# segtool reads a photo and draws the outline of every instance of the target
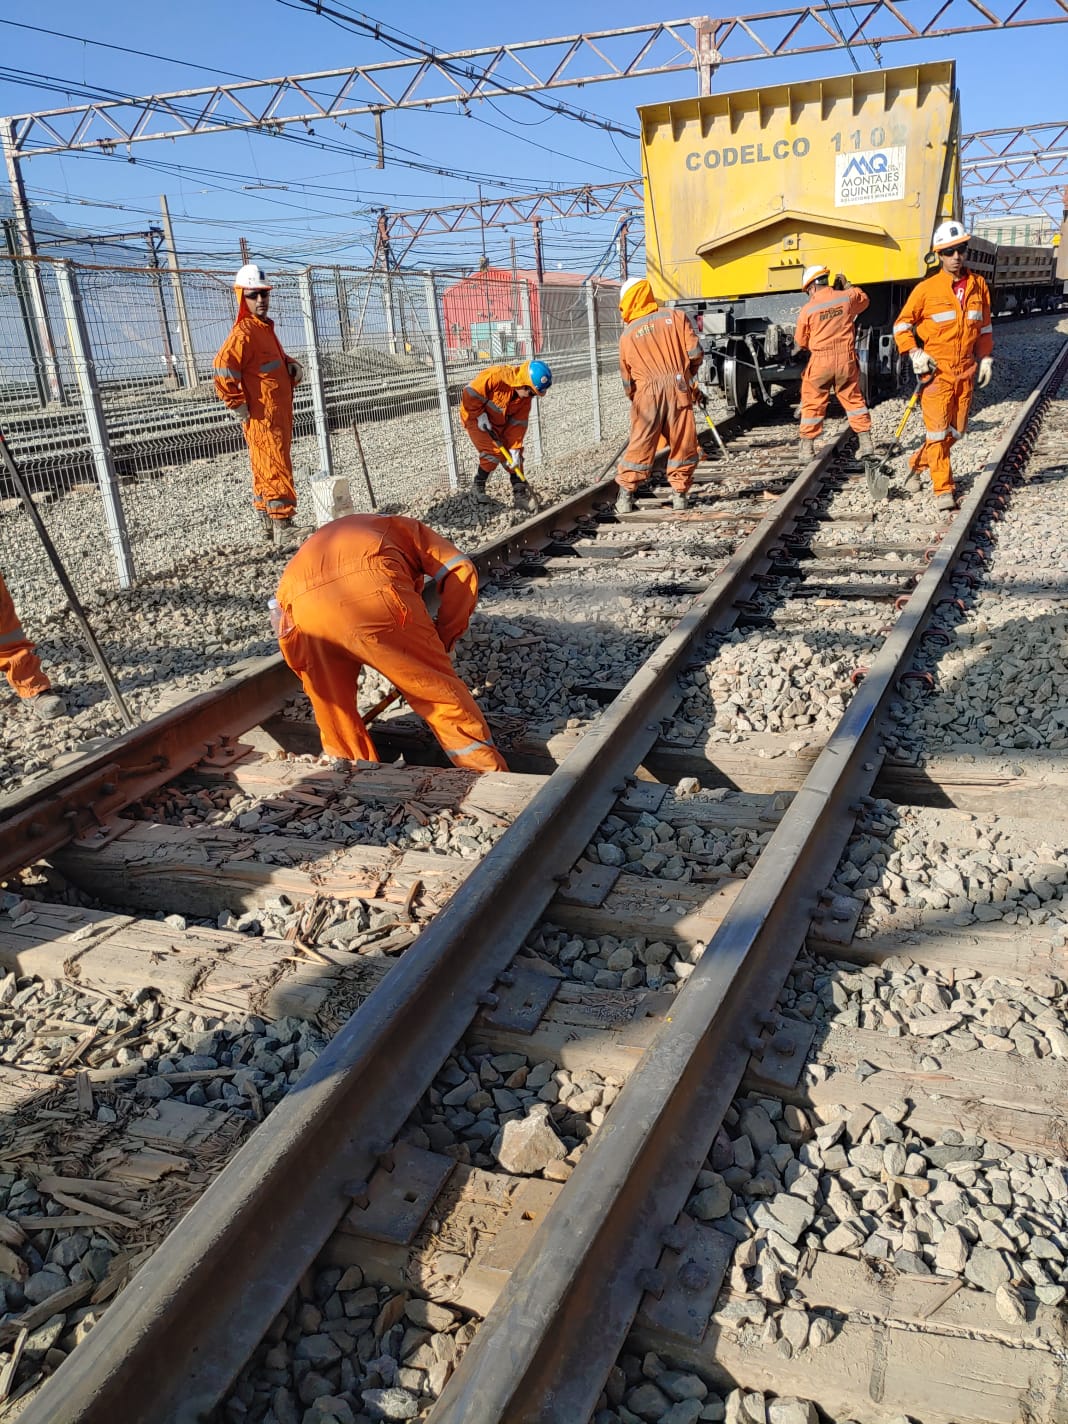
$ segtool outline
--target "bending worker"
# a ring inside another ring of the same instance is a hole
[[[479,771],[508,770],[474,698],[454,670],[448,655],[467,627],[477,596],[477,575],[473,563],[450,542],[413,518],[355,514],[329,522],[308,538],[288,562],[278,587],[280,650],[291,669],[299,675],[311,702],[326,755],[351,760],[378,761],[376,748],[357,709],[357,681],[364,663],[392,682],[429,726],[453,765]],[[433,580],[441,599],[435,625],[421,597],[426,578]]]
[[[950,447],[964,434],[975,386],[988,386],[993,373],[993,340],[989,289],[984,279],[967,268],[965,258],[969,237],[960,221],[948,220],[935,229],[932,246],[940,261],[940,270],[919,283],[910,294],[893,328],[898,351],[909,354],[916,378],[932,377],[922,389],[921,404],[927,440],[910,462],[914,471],[929,469],[938,510],[950,512],[958,507],[950,460]]]
[[[62,699],[52,691],[50,680],[43,671],[33,643],[26,636],[20,624],[11,595],[1,575],[0,578],[0,668],[12,688],[40,720],[49,721],[67,715],[67,709]]]
[[[303,366],[284,352],[268,313],[271,288],[262,269],[252,262],[241,267],[234,278],[238,310],[230,333],[214,360],[214,384],[216,393],[243,430],[250,456],[255,509],[260,513],[266,533],[279,544],[291,543],[296,534],[292,524],[297,502],[291,459],[293,416],[293,391],[303,377]]]
[[[544,394],[552,385],[552,375],[549,365],[540,359],[519,365],[496,365],[484,369],[462,391],[460,413],[465,430],[480,456],[473,484],[476,501],[485,504],[493,502],[485,489],[488,478],[502,462],[501,451],[507,450],[511,463],[519,472],[523,472],[523,449],[532,398]],[[514,504],[533,504],[533,497],[528,487],[513,469],[511,473],[511,491]]]
[[[624,328],[620,342],[620,370],[624,388],[631,405],[629,443],[619,463],[616,478],[620,489],[615,507],[618,513],[634,512],[634,494],[649,478],[662,437],[668,445],[667,478],[672,490],[672,507],[681,510],[689,506],[688,494],[699,457],[694,411],[693,383],[703,356],[697,333],[689,318],[679,309],[659,308],[647,278],[633,278],[622,285],[619,302]]]
[[[830,395],[833,389],[853,431],[858,434],[858,455],[874,455],[870,414],[860,387],[860,373],[855,341],[854,321],[870,305],[867,294],[840,275],[833,289],[829,284],[829,267],[815,264],[804,271],[801,290],[809,297],[799,316],[794,337],[795,345],[811,353],[802,378],[799,456],[803,464],[815,457],[815,441],[821,433]]]

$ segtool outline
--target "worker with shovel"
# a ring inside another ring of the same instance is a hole
[[[647,278],[632,278],[620,288],[619,306],[623,325],[619,353],[621,379],[631,407],[629,443],[617,467],[616,481],[619,488],[615,508],[618,514],[634,513],[636,492],[649,480],[661,442],[668,447],[666,474],[672,493],[672,508],[681,511],[690,507],[689,494],[699,457],[694,410],[695,379],[704,355],[691,319],[678,308],[660,307]]]
[[[917,284],[907,300],[893,329],[898,351],[908,355],[917,378],[932,377],[920,395],[927,440],[910,463],[913,473],[929,469],[937,510],[949,513],[959,507],[950,462],[950,448],[965,432],[974,389],[989,384],[993,371],[993,343],[990,294],[986,281],[967,267],[966,254],[970,236],[960,222],[952,219],[940,224],[933,234],[932,247],[941,269]]]
[[[502,464],[510,474],[513,503],[531,508],[536,502],[526,481],[523,465],[523,447],[533,398],[544,394],[552,385],[552,373],[547,363],[539,359],[518,365],[495,365],[485,369],[463,388],[460,410],[461,421],[480,457],[472,488],[479,504],[493,503],[486,489],[488,477]]]
[[[67,715],[66,704],[53,690],[49,679],[43,671],[33,643],[27,637],[21,626],[12,598],[5,582],[0,575],[0,670],[19,697],[40,720],[49,721]]]
[[[477,599],[478,581],[474,563],[454,545],[417,519],[356,513],[327,523],[306,540],[287,564],[278,587],[275,613],[281,654],[300,679],[312,705],[326,755],[349,760],[379,761],[377,750],[357,709],[357,683],[361,666],[367,664],[393,683],[415,713],[424,719],[454,766],[480,771],[507,771],[507,764],[495,745],[484,717],[448,656],[466,628]],[[441,601],[433,622],[422,598],[425,583],[433,583]]]
[[[831,288],[829,267],[813,264],[803,272],[802,289],[808,299],[799,316],[794,335],[795,346],[811,353],[801,382],[801,413],[798,450],[802,465],[811,462],[815,455],[815,441],[821,433],[831,391],[836,394],[852,430],[858,434],[858,453],[862,458],[874,455],[870,413],[860,387],[860,372],[855,339],[855,320],[869,305],[868,295],[840,274]]]

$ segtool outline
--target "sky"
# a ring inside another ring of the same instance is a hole
[[[514,96],[472,103],[465,114],[454,105],[385,114],[386,167],[375,168],[370,117],[285,130],[285,137],[233,132],[136,144],[112,158],[97,154],[42,155],[22,163],[30,201],[45,206],[39,225],[47,236],[49,216],[82,234],[137,232],[159,220],[159,194],[167,196],[183,261],[190,266],[227,267],[240,261],[240,237],[268,268],[316,262],[368,265],[374,251],[375,212],[431,206],[488,197],[638,177],[638,143],[617,129],[635,129],[635,106],[695,94],[697,77],[692,71],[543,92],[546,104]],[[260,0],[237,7],[193,0],[166,7],[121,0],[51,0],[47,8],[0,0],[0,114],[20,114],[79,103],[88,90],[134,96],[197,87],[233,77],[264,78],[388,60],[398,52],[367,33],[318,14],[300,0]],[[957,59],[963,131],[1067,119],[1062,91],[1068,66],[1068,24],[882,46],[883,67],[948,58]],[[336,9],[366,21],[375,19],[443,52],[643,23],[659,17],[645,0],[617,0],[610,6],[548,0],[521,8],[409,0],[399,14],[358,12],[349,0],[332,0]],[[483,249],[493,264],[510,265],[512,238],[521,268],[534,261],[530,225],[422,239],[403,260],[421,268],[475,265]],[[870,47],[723,65],[712,82],[719,91],[836,74],[877,67]],[[548,220],[543,225],[545,266],[586,273],[614,261],[613,239],[619,214],[578,221]],[[936,0],[901,0],[900,10],[918,24],[935,10]],[[969,0],[952,0],[944,22],[964,22]],[[1024,0],[1029,15],[1052,14],[1052,0]],[[121,260],[134,260],[141,239],[130,238]],[[1007,13],[1011,0],[993,0],[997,13]],[[586,116],[555,112],[557,101]],[[739,13],[782,7],[766,3]]]

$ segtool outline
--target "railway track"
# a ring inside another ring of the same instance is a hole
[[[150,1151],[188,1160],[198,1126],[264,1122],[24,1411],[25,1420],[188,1419],[292,1417],[581,1420],[723,1418],[708,1382],[813,1399],[834,1416],[955,1418],[939,1371],[918,1372],[918,1344],[981,1379],[987,1351],[1011,1356],[998,1409],[1025,1395],[1049,1419],[1060,1387],[1056,1305],[1022,1293],[1013,1273],[985,1293],[925,1272],[920,1231],[898,1264],[888,1234],[877,1287],[859,1249],[877,1206],[922,1201],[947,1163],[985,1163],[972,1149],[934,1168],[921,1148],[956,1122],[1023,1153],[1059,1152],[1050,1114],[1033,1111],[1018,1127],[990,1084],[988,1111],[948,1040],[917,1034],[936,1069],[903,1051],[912,1037],[836,1032],[812,986],[827,976],[806,955],[853,958],[877,971],[888,953],[876,936],[853,937],[863,905],[841,853],[891,834],[900,815],[869,796],[973,793],[982,775],[887,759],[889,704],[912,697],[987,548],[986,517],[1023,464],[1047,395],[1038,394],[941,537],[881,538],[858,471],[835,447],[800,476],[792,467],[793,427],[739,435],[729,464],[703,466],[699,507],[682,521],[650,501],[623,522],[595,518],[603,486],[567,515],[553,510],[481,556],[500,575],[485,604],[493,618],[549,627],[582,604],[624,613],[637,593],[670,627],[624,685],[576,683],[572,727],[500,726],[516,775],[480,777],[415,765],[336,773],[278,756],[265,732],[245,757],[235,739],[261,724],[300,748],[300,722],[269,720],[291,691],[275,659],[236,677],[231,687],[116,743],[0,823],[6,870],[45,854],[65,880],[129,915],[27,899],[0,938],[5,964],[108,992],[107,974],[168,979],[158,1002],[185,1015],[168,1054],[67,1073],[51,1111],[67,1112],[78,1092],[154,1080],[133,1118],[158,1124]],[[735,712],[717,727],[706,706],[731,707],[747,648],[818,625],[837,638],[832,694],[817,700],[818,658],[805,669],[814,715],[772,706],[741,742]],[[836,1240],[824,1220],[838,1143],[872,1154],[875,1123],[882,1166]],[[159,1191],[85,1187],[107,1176],[84,1150],[68,1191],[86,1214],[111,1199],[170,1224]],[[911,986],[925,1012],[968,969],[951,932],[913,962],[944,979]],[[299,1066],[302,1019],[364,1000],[318,1058]],[[0,1327],[23,1344],[49,1320],[48,1298]],[[1008,965],[1038,995],[1051,963],[1020,949]],[[386,742],[420,755],[417,733],[399,718]],[[929,1413],[910,1405],[919,1382],[942,1391]],[[974,957],[984,970],[1009,972],[990,943]],[[136,918],[163,907],[184,920],[163,928]],[[240,918],[259,917],[266,939],[240,935]],[[534,632],[504,635],[521,660]],[[235,1144],[210,1143],[205,1156],[218,1165]],[[945,1304],[945,1328],[919,1327]],[[982,1257],[984,1289],[1002,1273]]]

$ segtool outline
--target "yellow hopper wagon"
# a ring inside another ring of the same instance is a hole
[[[954,62],[945,61],[689,98],[640,108],[648,270],[656,297],[683,307],[696,321],[706,354],[705,381],[721,384],[730,406],[741,411],[751,398],[769,401],[772,386],[797,387],[805,359],[792,355],[794,324],[804,300],[799,285],[804,267],[820,263],[865,289],[872,300],[857,334],[865,396],[874,400],[878,386],[896,386],[901,371],[890,330],[906,294],[923,274],[934,227],[962,211],[958,151],[960,121]]]

